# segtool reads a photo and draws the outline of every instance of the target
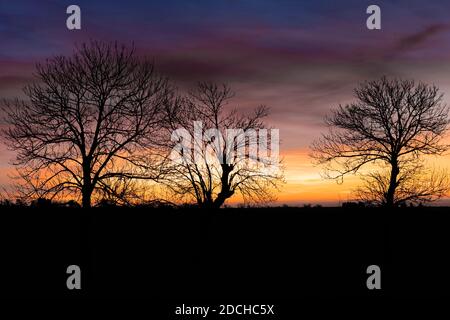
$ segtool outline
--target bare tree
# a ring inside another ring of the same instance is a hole
[[[278,157],[275,136],[270,135],[262,120],[268,115],[268,109],[262,106],[256,109],[249,115],[243,115],[238,113],[237,109],[227,110],[227,102],[234,96],[229,87],[225,85],[220,86],[210,83],[199,83],[198,88],[185,97],[177,99],[167,110],[167,127],[172,140],[167,145],[172,158],[171,173],[164,182],[173,192],[181,198],[188,201],[193,200],[200,206],[218,208],[229,198],[238,193],[243,197],[244,201],[262,202],[272,200],[273,192],[283,180],[281,164]],[[270,151],[261,157],[262,151]]]
[[[448,107],[442,103],[443,96],[436,87],[421,83],[417,84],[413,81],[395,79],[391,81],[385,77],[379,80],[362,83],[355,91],[357,102],[342,106],[333,111],[332,117],[325,119],[330,131],[312,144],[312,157],[321,165],[325,166],[325,175],[329,178],[342,179],[346,174],[359,172],[362,167],[368,164],[380,165],[388,169],[383,172],[373,172],[365,177],[366,185],[365,191],[359,189],[359,194],[366,198],[375,198],[385,205],[393,206],[406,201],[416,202],[433,200],[445,194],[445,176],[437,177],[435,172],[426,180],[421,159],[423,155],[442,155],[449,147],[442,143],[448,124]]]
[[[435,200],[445,196],[449,189],[449,181],[447,172],[443,170],[426,169],[421,160],[402,167],[402,169],[397,178],[398,184],[394,194],[393,204],[396,206],[401,205],[411,204],[415,205]],[[375,171],[362,175],[363,185],[356,189],[356,195],[359,200],[376,205],[386,205],[386,190],[388,190],[390,181],[390,171],[385,169],[379,171]]]
[[[91,207],[92,195],[99,191],[103,194],[109,190],[106,185],[115,179],[119,182],[126,178],[155,178],[158,174],[153,166],[152,155],[149,150],[159,136],[163,105],[170,90],[167,80],[155,73],[152,62],[139,59],[133,49],[111,44],[92,42],[76,49],[72,57],[58,56],[37,65],[37,81],[23,89],[28,100],[5,101],[3,107],[8,128],[1,132],[7,144],[17,154],[14,164],[17,165],[20,177],[28,183],[28,195],[37,194],[48,197],[75,195],[82,197],[82,207]]]

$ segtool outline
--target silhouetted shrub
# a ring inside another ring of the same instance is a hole
[[[43,198],[39,198],[34,200],[33,200],[30,205],[30,207],[43,208],[48,208],[52,206],[53,205],[51,200],[49,199]]]
[[[349,201],[351,202],[346,202],[342,203],[342,207],[345,208],[364,208],[369,207],[366,204],[366,203],[360,201],[358,202],[353,202]]]

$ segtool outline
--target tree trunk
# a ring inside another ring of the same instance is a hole
[[[83,165],[83,184],[81,192],[82,194],[82,207],[85,208],[91,208],[91,197],[93,190],[90,173],[90,165]]]
[[[391,207],[395,206],[395,193],[397,186],[397,178],[399,173],[399,169],[397,160],[393,160],[391,163],[391,172],[388,190],[387,190],[385,198],[386,202],[386,206]]]
[[[91,197],[92,191],[88,190],[85,188],[83,188],[82,193],[82,207],[85,208],[91,208]]]
[[[213,205],[214,208],[220,208],[228,198],[229,198],[235,193],[230,189],[229,176],[230,174],[234,168],[234,166],[229,164],[222,164],[221,167],[222,167],[221,184],[221,190],[216,199],[214,200]]]

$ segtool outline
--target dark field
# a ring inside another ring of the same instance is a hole
[[[185,303],[192,301],[256,301],[260,303],[316,297],[334,298],[346,296],[388,298],[424,298],[445,295],[449,284],[449,208],[406,208],[391,212],[374,208],[298,208],[228,209],[212,212],[189,209],[93,209],[89,211],[62,208],[40,209],[1,209],[1,292],[8,297],[55,298],[144,298]],[[82,289],[70,291],[66,287],[66,267],[74,263],[81,267]],[[381,267],[381,290],[368,290],[366,286],[366,268],[373,263]]]

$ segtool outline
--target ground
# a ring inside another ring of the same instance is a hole
[[[445,294],[450,281],[447,275],[450,266],[448,261],[449,227],[449,208],[405,208],[390,212],[377,208],[288,208],[228,209],[213,211],[189,209],[99,208],[88,211],[74,208],[2,208],[0,228],[1,246],[1,293],[13,297],[88,298],[111,298],[132,297],[186,303],[193,301],[275,301],[292,300],[308,297],[340,297],[345,296],[395,298],[439,296]],[[78,291],[66,289],[67,267],[75,264],[81,267],[82,290]],[[368,290],[366,284],[368,265],[378,265],[381,270],[381,290]]]

